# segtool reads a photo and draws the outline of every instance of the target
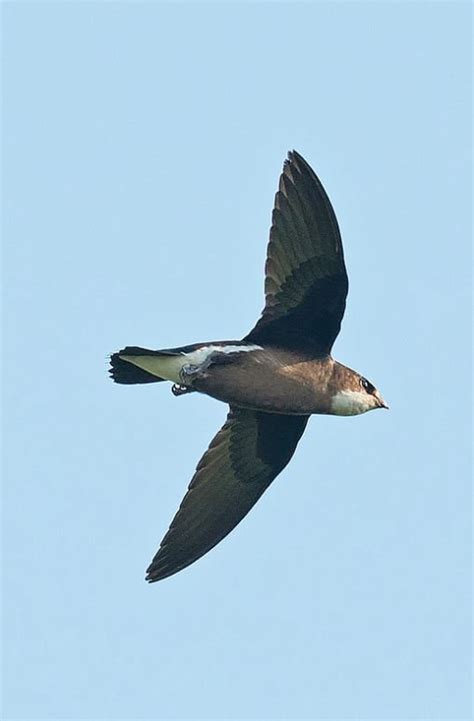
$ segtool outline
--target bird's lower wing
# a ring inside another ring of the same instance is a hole
[[[218,543],[241,521],[273,480],[283,469],[291,458],[307,424],[308,417],[272,414],[235,408],[231,408],[225,423],[213,440],[198,465],[182,503],[147,572],[147,580],[153,582],[172,575],[197,560]]]

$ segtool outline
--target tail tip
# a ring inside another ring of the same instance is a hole
[[[113,353],[109,356],[110,365],[108,372],[113,382],[120,384],[139,384],[157,382],[164,380],[153,375],[131,363],[123,359],[121,355],[138,355],[138,348],[132,347],[127,347],[117,352]]]

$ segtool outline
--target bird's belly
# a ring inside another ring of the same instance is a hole
[[[320,391],[312,379],[306,379],[295,373],[288,373],[282,366],[269,367],[267,363],[249,363],[238,365],[217,366],[210,368],[205,378],[197,380],[193,385],[197,390],[217,399],[239,407],[275,413],[295,415],[307,415],[315,413],[328,413],[329,409],[324,393]]]

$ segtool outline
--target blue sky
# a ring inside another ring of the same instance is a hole
[[[3,3],[4,353],[5,378],[4,571],[4,718],[298,719],[467,718],[470,713],[470,533],[469,440],[470,416],[470,6],[466,3],[13,3]],[[127,344],[166,347],[204,340],[241,337],[251,328],[263,305],[263,268],[273,197],[283,159],[291,147],[302,153],[320,176],[333,202],[342,230],[350,282],[349,302],[334,357],[362,372],[379,387],[392,410],[353,418],[313,417],[292,462],[239,527],[205,558],[176,576],[149,587],[143,574],[179,503],[198,459],[227,414],[224,405],[205,397],[173,398],[168,386],[120,387],[107,380],[107,354]]]

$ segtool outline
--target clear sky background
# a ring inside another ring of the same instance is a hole
[[[469,385],[470,7],[467,3],[198,3],[3,2],[4,122],[5,479],[4,484],[4,714],[5,718],[322,719],[468,718],[470,714],[470,592]],[[204,558],[176,576],[150,586],[143,575],[179,503],[200,456],[225,417],[226,407],[202,395],[174,399],[168,385],[124,387],[112,384],[107,377],[107,354],[129,343],[160,348],[220,338],[239,338],[252,327],[263,305],[263,268],[273,198],[283,160],[291,147],[302,153],[318,172],[335,207],[342,231],[350,280],[349,302],[334,356],[362,372],[379,387],[392,409],[354,418],[314,417],[291,463],[236,531]]]

